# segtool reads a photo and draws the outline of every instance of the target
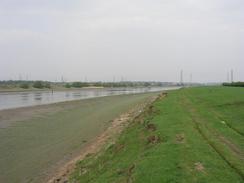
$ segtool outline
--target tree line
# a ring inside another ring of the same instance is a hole
[[[240,87],[244,87],[244,82],[234,82],[230,83],[224,83],[221,85],[226,86]]]
[[[78,81],[72,82],[58,82],[40,81],[42,80],[37,81],[17,80],[9,80],[7,81],[0,81],[0,87],[3,88],[18,88],[27,89],[32,88],[43,89],[48,88],[46,89],[57,88],[74,88],[93,87],[150,87],[165,86],[169,86],[176,85],[175,83],[165,82],[157,82],[151,81],[153,82],[141,81],[131,81],[111,82],[82,82]]]

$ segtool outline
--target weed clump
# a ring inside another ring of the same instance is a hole
[[[116,153],[120,152],[123,148],[124,150],[125,145],[123,144],[119,144],[115,146],[114,151]]]
[[[150,144],[156,144],[161,142],[161,138],[157,135],[152,135],[147,138],[147,143]]]
[[[135,164],[130,165],[128,168],[120,169],[116,172],[120,175],[125,174],[129,176],[133,173],[133,171],[135,168]]]
[[[80,170],[80,175],[82,175],[86,174],[88,170],[87,169],[86,167],[81,167]]]
[[[151,123],[150,123],[146,125],[146,129],[150,131],[156,131],[156,125]]]
[[[162,99],[166,97],[167,97],[167,93],[165,92],[164,92],[160,94],[158,98],[161,100]]]
[[[185,139],[185,135],[183,134],[177,134],[176,137],[176,142],[179,143],[183,143]]]

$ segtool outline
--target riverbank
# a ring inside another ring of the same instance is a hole
[[[158,96],[156,95],[150,97],[142,103],[141,103],[125,113],[122,114],[118,117],[112,120],[108,128],[103,132],[93,139],[83,148],[79,154],[64,165],[52,174],[50,174],[44,182],[50,183],[63,182],[68,182],[69,178],[70,172],[74,171],[77,162],[82,160],[89,155],[97,153],[103,149],[106,144],[113,144],[119,136],[122,131],[130,124],[130,122],[140,115],[146,108],[156,100]]]
[[[116,96],[104,97],[52,104],[32,107],[29,107],[0,111],[0,125],[1,123],[0,134],[0,182],[10,183],[31,182],[39,182],[53,173],[68,162],[79,155],[82,149],[98,135],[105,131],[110,125],[113,119],[135,107],[142,104],[151,97],[157,95],[157,93],[146,93],[142,94],[133,94]]]
[[[96,154],[92,154],[83,160],[78,162],[76,169],[70,178],[74,182],[104,182],[108,183],[121,182],[134,182],[138,183],[151,182],[213,182],[220,182],[224,183],[235,182],[244,182],[244,113],[244,88],[210,87],[200,87],[198,88],[187,88],[168,92],[167,96],[159,98],[155,103],[129,124],[115,143],[107,145],[103,150]]]

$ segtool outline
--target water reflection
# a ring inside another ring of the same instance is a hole
[[[99,96],[99,92],[96,90],[93,91],[93,96],[97,96],[95,97]]]
[[[68,92],[65,93],[65,98],[69,98],[70,97],[70,93]]]
[[[99,89],[83,89],[75,91],[69,90],[71,91],[58,91],[28,92],[18,92],[0,93],[0,110],[5,109],[21,107],[26,106],[30,106],[43,104],[47,104],[65,101],[75,100],[82,99],[98,97],[116,95],[127,94],[140,93],[158,91],[166,90],[171,89],[177,89],[178,87],[157,87],[153,88],[121,88]]]
[[[43,100],[42,99],[42,93],[35,93],[34,96],[34,100],[39,101]]]
[[[81,95],[81,93],[74,92],[76,93],[72,93],[73,97],[80,97]]]
[[[22,93],[21,96],[22,101],[28,101],[29,99],[29,93]]]

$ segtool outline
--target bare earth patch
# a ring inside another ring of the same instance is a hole
[[[148,144],[156,144],[161,142],[161,140],[159,136],[155,135],[152,135],[148,137],[147,140]]]
[[[179,143],[184,143],[185,141],[185,136],[182,132],[181,134],[177,134],[176,137],[176,142]]]
[[[203,163],[197,162],[195,164],[194,162],[195,168],[195,170],[202,172],[203,172],[205,168],[204,167],[202,164]]]

